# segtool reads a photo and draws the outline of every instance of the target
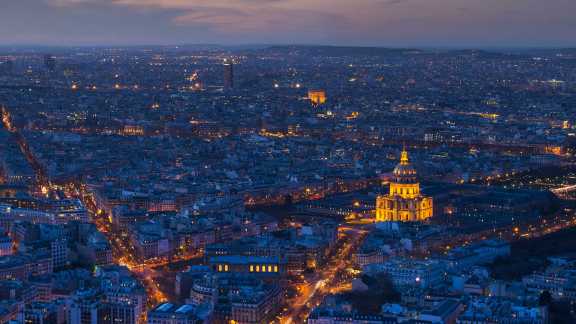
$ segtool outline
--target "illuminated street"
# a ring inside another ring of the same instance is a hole
[[[352,266],[351,256],[354,251],[361,244],[367,233],[366,231],[358,229],[348,228],[344,230],[344,232],[342,240],[345,242],[333,257],[327,261],[326,265],[322,267],[327,269],[320,269],[309,278],[307,278],[305,283],[297,285],[297,289],[299,293],[295,299],[289,302],[291,306],[291,310],[280,319],[280,322],[284,324],[293,323],[299,323],[305,320],[313,307],[318,305],[326,295],[336,292],[334,291],[343,284],[338,279],[339,275]]]

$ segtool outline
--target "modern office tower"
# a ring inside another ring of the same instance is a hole
[[[223,64],[224,68],[224,89],[226,90],[233,89],[234,87],[234,70],[233,72],[234,66],[233,61],[230,59],[225,59]]]
[[[53,55],[47,54],[44,57],[44,64],[47,70],[51,72],[54,72],[56,69],[56,59]]]

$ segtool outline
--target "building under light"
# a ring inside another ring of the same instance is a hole
[[[254,275],[260,277],[274,277],[283,276],[286,272],[286,262],[276,257],[243,256],[238,255],[232,256],[214,256],[209,259],[209,263],[214,271],[218,273],[238,273]]]
[[[202,80],[200,78],[197,72],[196,72],[191,75],[191,76],[187,78],[190,83],[189,89],[192,91],[200,91],[204,90],[204,84]]]
[[[316,106],[324,104],[327,100],[325,91],[323,90],[309,90],[308,93],[308,99]]]
[[[121,131],[120,132],[121,135],[128,136],[139,136],[144,135],[144,129],[142,126],[136,125],[125,125]]]
[[[425,220],[433,216],[433,201],[431,197],[423,196],[420,192],[420,188],[415,168],[410,163],[407,151],[403,150],[401,154],[401,161],[395,168],[393,172],[395,178],[391,181],[388,195],[379,195],[376,199],[376,222],[385,222],[389,221],[396,222],[415,222]]]

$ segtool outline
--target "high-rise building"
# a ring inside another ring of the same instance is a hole
[[[54,72],[56,69],[56,59],[53,55],[47,54],[44,57],[44,64],[47,70],[51,72]]]
[[[224,89],[228,90],[234,88],[234,66],[233,61],[229,59],[225,59],[223,64],[224,68]]]
[[[401,158],[400,162],[393,171],[394,177],[393,181],[391,181],[388,195],[379,195],[376,199],[376,222],[383,222],[390,221],[397,222],[411,222],[422,221],[433,216],[433,201],[431,197],[423,196],[420,191],[420,187],[417,178],[417,172],[410,162],[407,151],[403,150],[401,154]]]

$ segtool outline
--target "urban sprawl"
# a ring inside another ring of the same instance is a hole
[[[263,323],[358,324],[398,323],[417,324],[523,324],[576,323],[576,274],[576,50],[429,50],[309,46],[273,46],[246,49],[211,46],[0,49],[0,323],[77,324],[259,324]]]

